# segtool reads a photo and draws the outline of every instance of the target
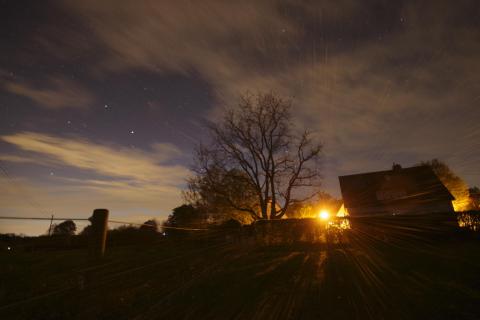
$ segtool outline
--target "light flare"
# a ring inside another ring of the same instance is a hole
[[[318,216],[319,219],[324,220],[329,220],[330,216],[330,213],[326,210],[321,210]]]

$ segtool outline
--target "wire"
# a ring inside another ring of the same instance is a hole
[[[49,217],[51,218],[35,217],[25,217],[5,216],[0,216],[0,219],[9,220],[45,220],[49,221],[53,220],[57,221],[59,220],[63,221],[67,220],[84,221],[89,221],[89,219],[87,218],[55,218]]]
[[[210,229],[200,228],[193,228],[177,227],[165,226],[161,226],[161,228],[166,229],[184,230],[189,231],[207,231]],[[122,221],[114,220],[108,220],[109,223],[113,223],[130,225],[145,226],[152,227],[156,227],[156,226],[144,223],[135,223]]]
[[[0,219],[7,220],[38,220],[53,221],[51,220],[60,221],[70,220],[77,221],[90,221],[90,218],[60,218],[29,217],[7,216],[0,216]],[[115,220],[108,220],[109,223],[129,225],[143,226],[152,227],[157,227],[152,225],[144,223],[137,223]],[[166,229],[170,229],[190,231],[208,231],[211,229],[201,228],[193,228],[177,227],[165,226],[161,226],[161,228]]]

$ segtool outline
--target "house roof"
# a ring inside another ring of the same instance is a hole
[[[454,200],[454,198],[429,166],[418,166],[407,168],[402,168],[398,166],[391,170],[341,176],[339,178],[342,195],[346,208],[367,207],[374,207],[397,203],[404,201],[416,201],[418,202],[444,200]]]

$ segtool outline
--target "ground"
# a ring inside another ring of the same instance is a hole
[[[430,239],[414,236],[394,240],[364,236],[361,240],[351,233],[347,241],[325,244],[288,244],[267,246],[221,239],[211,240],[206,238],[163,240],[145,245],[110,247],[103,261],[97,262],[90,260],[85,249],[28,252],[10,251],[0,252],[0,319],[278,319],[480,319],[480,276],[480,242],[472,236],[458,236]]]

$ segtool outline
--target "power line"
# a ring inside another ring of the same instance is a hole
[[[50,218],[36,217],[25,217],[5,216],[0,216],[0,219],[9,220],[9,219],[14,220],[47,220],[49,221],[54,220],[59,221],[59,220],[63,221],[67,220],[82,221],[89,221],[89,219],[87,218],[54,218],[48,217]]]
[[[182,230],[191,231],[207,231],[210,229],[198,228],[191,228],[177,227],[165,226],[161,226],[161,228],[168,229]],[[109,223],[125,224],[130,225],[145,226],[154,227],[154,226],[149,224],[143,223],[135,223],[122,221],[114,220],[108,220]]]
[[[37,217],[27,217],[7,216],[0,216],[0,219],[5,220],[32,220],[53,221],[51,220],[60,221],[70,220],[77,221],[90,221],[90,218],[60,218],[62,217],[55,218],[49,217],[51,218]],[[150,224],[142,223],[137,223],[115,220],[108,220],[109,223],[129,225],[145,226],[150,227],[156,227]],[[210,229],[200,228],[191,228],[179,227],[165,226],[161,226],[161,228],[168,229],[182,230],[189,231],[207,231]]]

